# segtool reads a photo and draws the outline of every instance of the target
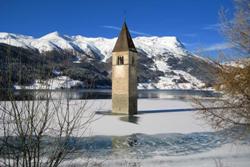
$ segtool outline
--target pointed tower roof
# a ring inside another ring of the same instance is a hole
[[[126,23],[125,21],[122,27],[122,29],[117,40],[114,48],[112,52],[126,51],[130,51],[137,52],[131,36],[129,32],[128,28],[126,24]]]

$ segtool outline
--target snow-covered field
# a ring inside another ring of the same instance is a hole
[[[186,100],[162,99],[139,99],[138,103],[139,107],[139,114],[133,117],[114,115],[110,114],[111,106],[111,100],[88,100],[88,111],[97,111],[94,119],[96,119],[90,126],[86,134],[89,137],[83,137],[82,141],[79,145],[81,155],[72,161],[66,161],[63,165],[76,164],[80,166],[87,160],[93,166],[165,166],[178,167],[182,166],[187,167],[248,167],[250,164],[250,145],[249,138],[245,140],[236,140],[226,135],[228,131],[215,131],[208,126],[205,121],[198,119],[198,115],[191,102]],[[88,154],[88,158],[82,158]]]
[[[118,116],[110,114],[111,110],[111,100],[88,100],[87,107],[90,112],[92,110],[97,112],[94,119],[98,119],[90,125],[88,134],[93,135],[128,135],[138,133],[148,134],[171,133],[189,133],[196,132],[213,131],[205,123],[197,118],[196,112],[190,112],[193,107],[191,101],[184,101],[171,99],[167,100],[163,99],[138,99],[138,115],[134,116],[135,121],[127,116]]]
[[[190,83],[183,83],[177,84],[173,82],[172,83],[172,79],[177,79],[180,77],[176,76],[167,78],[165,77],[160,77],[160,79],[158,83],[139,83],[137,87],[137,88],[141,90],[160,89],[164,90],[165,89],[171,90],[172,89],[184,89],[182,90],[189,89],[193,89],[198,90],[200,89],[205,90],[210,89],[212,88],[201,88],[205,85],[201,82],[191,75],[185,72],[181,71],[175,70],[176,73],[185,75],[189,81],[193,81]],[[45,80],[35,80],[35,81],[32,85],[26,86],[18,85],[14,85],[15,89],[18,90],[26,89],[29,90],[48,90],[46,89],[54,90],[72,88],[81,87],[85,87],[85,86],[83,82],[78,80],[71,79],[70,77],[66,76],[58,76],[56,77],[51,79]],[[96,87],[104,89],[107,88],[111,88],[108,86],[98,86]],[[191,83],[195,83],[196,86],[195,86]],[[87,89],[89,87],[87,86],[86,86]]]
[[[95,112],[93,120],[89,125],[87,130],[81,138],[77,138],[78,142],[74,143],[77,150],[73,156],[63,162],[62,166],[84,166],[87,162],[89,166],[131,166],[135,167],[140,166],[144,166],[181,167],[249,167],[250,163],[250,142],[249,138],[238,140],[228,136],[228,130],[220,131],[216,131],[209,127],[204,120],[199,119],[198,109],[194,107],[191,100],[171,99],[156,99],[138,99],[138,105],[139,109],[138,114],[132,117],[124,115],[112,115],[110,111],[112,102],[110,99],[90,100],[86,100],[86,114]],[[72,100],[72,107],[79,107],[83,100]]]
[[[44,80],[35,80],[35,81],[32,85],[28,86],[25,86],[15,85],[15,89],[20,90],[24,89],[33,90],[43,90],[50,89],[50,90],[70,88],[79,86],[83,86],[83,82],[78,80],[74,80],[66,76],[59,76],[52,79]]]

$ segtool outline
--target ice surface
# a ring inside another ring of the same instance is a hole
[[[89,100],[89,111],[97,110],[98,112],[95,116],[96,120],[90,126],[89,137],[84,137],[78,144],[79,151],[82,156],[73,160],[74,164],[82,165],[87,161],[91,164],[102,164],[99,166],[143,166],[152,167],[156,166],[165,167],[217,167],[219,163],[224,166],[233,167],[248,167],[250,163],[250,144],[249,139],[241,141],[237,141],[227,136],[227,131],[215,131],[208,126],[205,122],[197,118],[197,112],[193,107],[191,101],[154,99],[139,99],[139,113],[132,120],[125,116],[112,115],[106,114],[111,108],[111,100]],[[63,165],[68,166],[67,160]],[[88,159],[84,158],[84,155],[88,156]]]
[[[124,115],[110,115],[111,105],[112,100],[87,100],[85,104],[86,114],[96,112],[92,122],[90,122],[89,127],[84,136],[70,140],[70,143],[77,147],[77,151],[74,154],[74,158],[71,159],[71,155],[63,162],[62,166],[68,166],[72,165],[81,166],[88,162],[91,167],[96,165],[108,167],[113,166],[143,166],[152,167],[156,166],[165,167],[218,167],[218,164],[229,167],[248,167],[250,163],[250,146],[249,137],[245,140],[236,140],[227,136],[227,131],[215,131],[208,126],[205,121],[197,118],[197,110],[192,106],[192,101],[188,100],[154,99],[138,99],[139,110],[138,114],[133,117],[129,117]],[[71,104],[74,109],[80,106],[83,100],[73,100]]]
[[[90,106],[89,110],[96,110],[101,112],[94,117],[98,119],[91,124],[88,135],[93,136],[85,140],[91,147],[84,151],[91,157],[91,161],[95,163],[100,163],[104,166],[165,166],[178,167],[182,166],[189,167],[215,167],[219,163],[225,166],[232,167],[247,167],[250,163],[250,142],[235,143],[234,139],[228,137],[224,131],[215,131],[202,120],[198,119],[197,115],[197,111],[193,110],[192,101],[180,100],[148,99],[138,99],[139,111],[135,119],[130,119],[126,116],[109,115],[104,113],[111,109],[111,100],[99,100],[89,101]],[[76,165],[78,161],[82,163],[83,159],[75,159]],[[81,148],[85,148],[83,144]]]
[[[95,110],[99,113],[94,117],[99,118],[90,125],[90,134],[95,135],[127,135],[135,133],[153,134],[166,133],[187,133],[207,131],[213,130],[207,126],[203,121],[196,119],[196,111],[190,112],[190,109],[192,109],[192,105],[190,101],[173,100],[153,99],[139,99],[138,102],[138,112],[139,114],[135,116],[137,120],[136,123],[129,122],[129,117],[123,116],[117,116],[106,114],[101,114],[111,110],[111,100],[89,100],[89,104],[91,104],[90,110]],[[184,111],[187,109],[187,112]],[[177,112],[182,111],[184,112]]]

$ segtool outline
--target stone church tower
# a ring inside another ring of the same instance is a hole
[[[116,43],[114,48],[112,52],[112,113],[119,114],[128,114],[130,115],[137,114],[137,75],[136,68],[137,56],[137,52],[135,46],[133,42],[127,26],[125,22],[124,22],[123,26]]]

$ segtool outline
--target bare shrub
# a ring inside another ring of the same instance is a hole
[[[247,58],[243,61],[233,64],[218,64],[218,69],[215,75],[218,79],[216,85],[215,83],[214,88],[224,94],[223,98],[217,98],[214,100],[209,102],[205,102],[200,100],[196,100],[196,104],[197,104],[204,109],[200,111],[200,115],[210,123],[213,127],[217,129],[221,129],[230,128],[236,126],[243,126],[247,133],[250,128],[250,58],[249,60],[250,54],[250,2],[247,0],[235,0],[235,10],[234,14],[233,19],[228,19],[225,10],[220,11],[222,33],[223,32],[225,36],[235,49],[237,49],[237,53]],[[224,52],[225,58],[227,56]]]
[[[43,63],[41,63],[39,68],[41,73],[39,82],[43,83],[43,88],[48,89],[43,91],[30,91],[32,94],[27,94],[27,98],[23,100],[16,97],[12,87],[16,83],[12,83],[13,72],[12,68],[18,68],[18,66],[12,66],[12,62],[6,60],[5,62],[8,69],[4,71],[6,75],[4,89],[0,87],[0,94],[6,99],[0,102],[0,166],[16,167],[20,166],[25,167],[56,167],[66,159],[74,157],[78,148],[75,147],[76,143],[85,132],[92,120],[94,113],[92,112],[87,112],[87,100],[71,100],[69,95],[70,90],[66,89],[63,94],[67,97],[61,95],[54,98],[54,92],[50,90],[50,86],[54,80],[46,80],[46,78],[51,78],[51,70],[45,75],[46,71],[43,68]],[[20,77],[27,75],[33,76],[32,69],[31,69],[30,73],[23,74],[20,70]]]

